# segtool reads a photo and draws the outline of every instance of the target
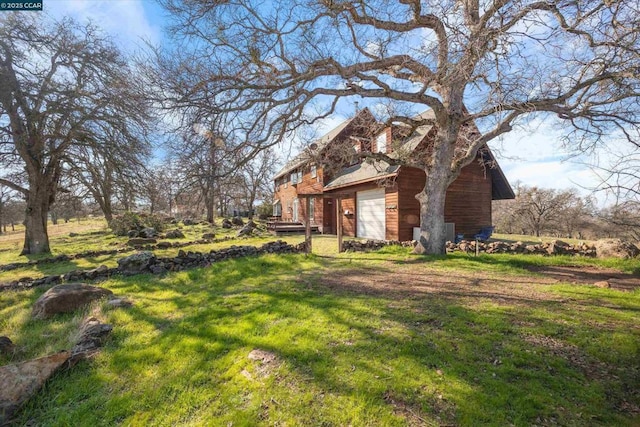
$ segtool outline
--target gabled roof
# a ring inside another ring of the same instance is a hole
[[[364,162],[342,169],[330,182],[325,185],[324,189],[329,190],[380,179],[394,175],[399,172],[400,166],[396,165],[392,165],[382,160],[374,162]],[[431,128],[430,126],[422,126],[414,131],[414,133],[399,147],[393,152],[389,154],[389,158],[395,158],[411,153],[426,136]]]
[[[381,179],[395,175],[400,171],[400,166],[393,166],[383,161],[377,161],[373,163],[367,161],[348,167],[342,170],[324,187],[325,191],[329,191],[349,186]],[[513,199],[515,195],[504,174],[489,148],[486,146],[479,152],[486,164],[492,164],[488,169],[492,179],[492,200]],[[414,151],[432,129],[431,124],[418,127],[398,148],[388,156],[394,158],[407,155]],[[429,118],[433,118],[434,114],[430,109],[412,118],[415,120]]]
[[[370,111],[366,108],[362,109],[356,115],[344,121],[326,134],[319,138],[313,141],[310,145],[314,143],[317,145],[317,151],[327,146],[332,141],[338,137],[348,126],[358,118],[367,115],[371,116]],[[293,158],[293,159],[286,163],[284,167],[274,176],[274,180],[279,178],[291,171],[303,165],[308,162],[308,155],[303,151]]]

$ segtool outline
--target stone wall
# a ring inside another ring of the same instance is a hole
[[[51,275],[36,279],[26,278],[0,285],[0,290],[21,289],[29,288],[34,286],[53,285],[65,282],[72,282],[98,280],[106,279],[114,275],[129,275],[146,273],[161,274],[171,271],[180,271],[186,269],[198,267],[204,267],[218,261],[249,256],[255,256],[268,253],[293,253],[304,252],[304,243],[294,246],[279,240],[266,243],[260,247],[249,246],[245,245],[239,246],[234,245],[230,247],[205,253],[180,250],[176,257],[167,257],[159,258],[149,251],[138,252],[118,260],[118,267],[109,268],[104,265],[92,270],[76,270],[60,275]]]
[[[640,249],[631,243],[614,239],[606,241],[599,241],[592,244],[583,243],[574,245],[558,240],[533,245],[520,242],[511,242],[495,241],[490,243],[463,240],[459,243],[447,242],[446,247],[448,253],[455,252],[476,253],[476,243],[478,253],[484,253],[488,254],[497,253],[526,254],[553,255],[562,255],[592,257],[600,256],[605,257],[615,256],[619,258],[636,258],[640,253]],[[385,246],[396,245],[407,247],[412,247],[416,245],[417,241],[376,241],[372,240],[362,241],[349,240],[343,242],[343,251],[367,251],[380,249]]]

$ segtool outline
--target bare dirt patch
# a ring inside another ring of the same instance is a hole
[[[264,378],[268,376],[283,363],[281,360],[276,354],[265,350],[255,349],[248,354],[248,359],[255,362],[254,373],[260,378]],[[253,375],[248,370],[243,370],[242,374],[249,379],[254,379]]]
[[[610,288],[627,291],[631,291],[640,288],[640,277],[631,274],[623,273],[617,270],[600,268],[585,266],[543,266],[530,268],[530,271],[555,279],[558,282],[578,284],[586,284],[593,285],[604,282],[608,283]]]
[[[601,282],[608,282],[608,288],[629,291],[640,288],[640,277],[616,270],[585,266],[536,266],[529,269],[534,275],[519,275],[499,274],[480,271],[442,270],[432,268],[426,264],[403,264],[388,262],[374,268],[355,268],[346,272],[342,269],[338,274],[331,270],[324,272],[321,280],[322,284],[336,291],[349,291],[374,295],[394,295],[408,297],[428,294],[458,299],[471,298],[488,298],[498,302],[523,303],[541,301],[566,301],[561,297],[544,291],[540,286],[562,283],[568,283],[584,285],[594,285]]]
[[[447,298],[458,300],[475,301],[479,299],[488,299],[495,302],[510,304],[524,304],[551,301],[564,302],[564,297],[543,291],[539,286],[557,283],[556,279],[543,277],[499,275],[476,271],[472,272],[451,271],[434,269],[426,265],[411,265],[388,262],[372,268],[359,268],[346,271],[342,270],[337,272],[330,270],[323,273],[321,283],[334,292],[350,292],[361,294],[376,295],[410,299],[428,296]]]

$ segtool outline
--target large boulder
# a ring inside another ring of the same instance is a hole
[[[131,275],[143,273],[149,271],[149,267],[155,262],[155,256],[152,252],[146,251],[142,251],[120,259],[118,261],[118,269],[125,275]]]
[[[546,247],[546,252],[550,255],[562,255],[567,254],[571,252],[571,245],[563,241],[559,240],[555,240],[545,245]]]
[[[255,229],[255,225],[256,224],[251,221],[248,223],[239,230],[237,234],[238,237],[251,235],[254,229]]]
[[[158,233],[155,229],[150,227],[145,227],[147,228],[143,228],[139,233],[139,236],[143,238],[153,238],[157,237]]]
[[[114,294],[110,290],[80,283],[73,283],[54,286],[42,295],[35,303],[32,312],[32,316],[36,318],[48,318],[56,314],[72,312],[79,308],[99,299]]]
[[[244,224],[244,223],[241,217],[237,216],[234,216],[231,221],[233,225],[239,226],[243,226]]]
[[[611,257],[616,258],[628,259],[637,257],[640,253],[640,249],[632,243],[623,241],[620,239],[603,239],[595,242],[596,253],[598,258],[607,258]]]
[[[127,241],[127,245],[137,247],[135,246],[140,246],[153,244],[157,243],[157,240],[153,238],[147,238],[137,237],[139,238],[134,238],[130,239]]]
[[[165,235],[167,237],[165,238],[172,239],[184,238],[185,236],[179,229],[176,229],[168,231]]]
[[[233,225],[229,219],[225,218],[224,217],[221,224],[222,228],[227,229],[233,228],[232,227]]]
[[[29,361],[0,367],[0,425],[5,425],[20,407],[33,395],[38,391],[51,376],[67,362],[70,356],[70,352],[64,351],[59,353]]]

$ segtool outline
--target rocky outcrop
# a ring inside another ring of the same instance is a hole
[[[142,251],[120,259],[118,261],[118,271],[124,275],[135,275],[147,271],[155,259],[155,255],[151,252],[147,251]]]
[[[251,235],[254,229],[256,228],[255,223],[252,222],[254,221],[250,221],[240,229],[237,234],[238,237]]]
[[[127,245],[130,246],[136,247],[153,244],[157,243],[157,240],[154,238],[150,238],[136,237],[138,238],[133,238],[127,241]]]
[[[47,318],[60,313],[67,313],[72,312],[97,300],[113,294],[110,290],[80,283],[73,283],[54,286],[46,292],[36,301],[32,310],[32,316],[35,318]]]
[[[149,239],[157,237],[158,233],[156,229],[150,227],[146,227],[139,231],[139,237]]]
[[[237,216],[236,216],[231,219],[231,223],[236,226],[244,226],[244,223],[241,217]]]
[[[33,395],[34,395],[55,372],[65,365],[71,355],[67,350],[56,354],[16,364],[0,366],[0,425],[8,423],[17,410]]]
[[[640,249],[634,244],[629,242],[625,242],[619,239],[603,239],[595,242],[595,247],[598,258],[608,258],[608,257],[624,259],[630,259],[638,257],[640,254]]]
[[[225,218],[224,217],[221,224],[222,228],[227,229],[233,228],[232,227],[233,225],[229,219]]]
[[[165,235],[165,237],[169,239],[174,239],[183,238],[186,236],[178,229],[168,231]]]
[[[83,358],[89,357],[102,347],[106,338],[111,332],[113,328],[111,325],[102,323],[96,317],[90,317],[85,319],[80,327],[79,336],[71,352],[71,361],[74,363]]]

